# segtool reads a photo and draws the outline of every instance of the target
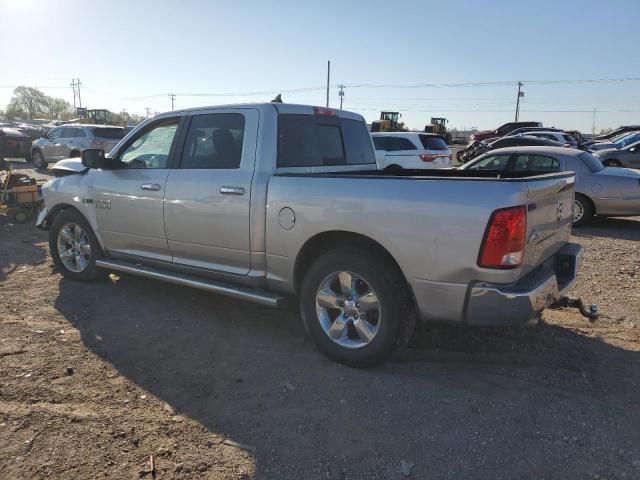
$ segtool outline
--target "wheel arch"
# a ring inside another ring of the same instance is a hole
[[[43,226],[42,230],[50,230],[52,224],[55,219],[61,212],[66,211],[70,209],[76,212],[85,220],[95,236],[101,249],[104,254],[105,252],[104,244],[100,235],[99,232],[97,232],[89,218],[79,209],[75,206],[70,204],[64,203],[59,203],[54,206],[48,213]]]
[[[333,230],[319,233],[308,239],[304,244],[299,251],[295,261],[293,280],[295,291],[299,292],[300,286],[306,273],[316,259],[323,254],[331,250],[354,247],[376,252],[388,260],[400,273],[413,297],[413,293],[410,284],[396,260],[387,249],[378,242],[367,236],[357,233],[340,230]]]
[[[577,191],[576,190],[575,195],[579,195],[587,200],[590,204],[593,209],[594,213],[598,214],[597,213],[596,203],[594,201],[589,195],[581,191]]]

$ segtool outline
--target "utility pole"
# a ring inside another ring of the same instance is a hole
[[[524,97],[524,92],[521,91],[521,87],[524,85],[520,82],[518,82],[517,104],[516,106],[515,119],[517,123],[519,116],[520,97]]]
[[[79,104],[79,107],[82,108],[81,93],[81,85],[82,85],[80,80],[78,77],[77,82],[77,88]]]
[[[72,79],[72,81],[70,85],[72,87],[73,95],[74,114],[75,116],[76,112],[76,84],[75,79]]]
[[[594,107],[593,112],[593,116],[592,131],[592,135],[595,135],[596,125],[596,111],[597,111],[596,107]]]
[[[343,108],[344,89],[344,85],[342,84],[340,85],[339,86],[340,108],[341,111]]]
[[[328,61],[327,64],[327,76],[326,95],[326,106],[328,109],[329,105],[329,99],[330,79],[330,61]]]
[[[151,109],[149,107],[145,107],[146,113],[146,118],[149,118],[150,112]]]
[[[176,95],[172,93],[168,94],[168,95],[171,100],[171,109],[173,112],[174,108],[174,103]]]

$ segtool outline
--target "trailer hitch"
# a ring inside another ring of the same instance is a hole
[[[592,304],[587,307],[583,302],[581,298],[576,299],[572,299],[568,297],[562,297],[557,303],[552,306],[552,308],[577,308],[582,315],[587,318],[592,322],[598,319],[599,314],[597,305]]]

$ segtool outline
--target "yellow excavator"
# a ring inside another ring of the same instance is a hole
[[[371,128],[371,132],[388,132],[407,131],[407,129],[404,124],[405,123],[399,121],[401,115],[399,112],[387,111],[382,111],[380,115],[380,119],[372,122]]]

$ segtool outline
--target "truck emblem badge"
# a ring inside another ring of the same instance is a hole
[[[562,217],[563,209],[563,202],[558,202],[557,205],[556,211],[556,215],[557,221],[561,221]]]

